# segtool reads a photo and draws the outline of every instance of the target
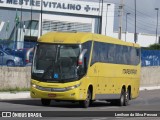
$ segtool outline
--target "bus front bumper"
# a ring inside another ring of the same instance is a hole
[[[30,94],[32,98],[43,98],[57,100],[84,100],[85,98],[84,92],[82,91],[80,92],[79,88],[77,88],[70,90],[62,92],[58,92],[44,91],[37,89],[33,87],[31,87],[31,89]]]

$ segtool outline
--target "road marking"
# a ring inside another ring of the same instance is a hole
[[[122,119],[124,117],[114,117],[117,119]]]
[[[102,109],[116,109],[121,107],[102,107],[104,108],[99,108]]]
[[[106,120],[108,118],[104,117],[106,118],[101,118],[91,119],[94,120]]]

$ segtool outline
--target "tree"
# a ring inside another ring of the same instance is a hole
[[[148,48],[152,50],[160,50],[160,44],[153,44],[148,47]]]

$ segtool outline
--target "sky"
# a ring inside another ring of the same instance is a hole
[[[137,25],[136,30],[137,28],[137,33],[143,33],[152,34],[156,34],[157,16],[157,10],[156,12],[155,8],[159,8],[160,9],[160,0],[136,0],[137,3],[136,5],[137,9],[137,18],[136,23]],[[126,17],[126,13],[130,13],[127,18],[128,18],[127,26],[128,32],[134,32],[135,27],[134,29],[135,23],[134,25],[135,15],[135,6],[134,2],[135,0],[124,0],[124,6],[123,23],[123,28],[122,26],[123,31],[125,31]],[[121,2],[121,0],[103,0],[105,2],[114,3],[115,3],[115,12],[114,27],[114,31],[118,31],[119,21],[118,23],[119,18],[118,16],[119,6]],[[158,16],[159,21],[158,30],[158,34],[160,34],[160,10],[159,11],[159,18]],[[98,2],[99,0],[91,0],[92,1],[96,1]],[[84,1],[82,0],[81,0],[79,1]],[[100,0],[101,2],[102,0]]]

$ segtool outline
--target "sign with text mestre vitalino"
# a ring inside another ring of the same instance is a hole
[[[95,2],[75,1],[71,0],[0,0],[0,7],[15,8],[21,8],[22,6],[22,9],[31,9],[31,6],[33,10],[41,10],[41,1],[43,1],[42,4],[43,11],[50,11],[57,12],[70,13],[81,14],[92,15],[96,15],[100,16],[101,14],[100,10],[102,9],[98,7],[100,6],[100,4]]]

